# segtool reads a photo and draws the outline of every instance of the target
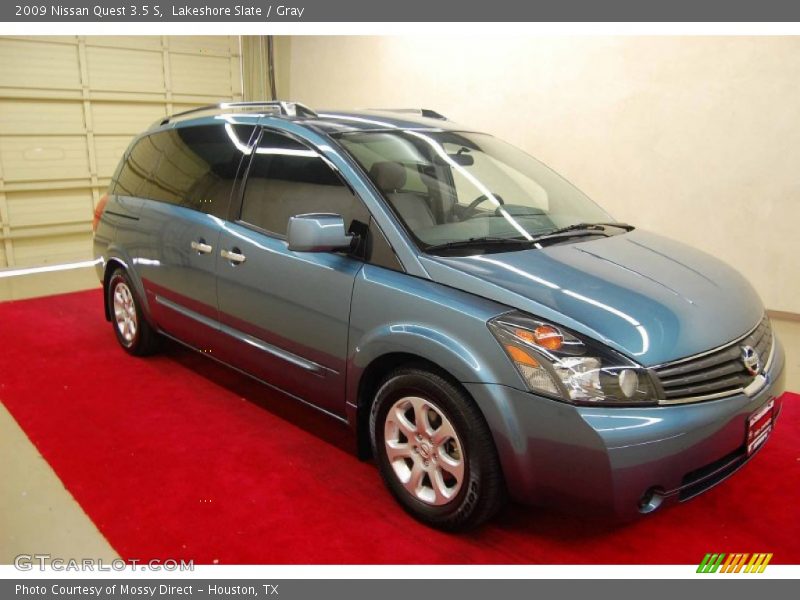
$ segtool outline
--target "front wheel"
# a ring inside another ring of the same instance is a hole
[[[476,405],[465,392],[447,379],[429,370],[414,368],[404,368],[392,373],[379,388],[370,415],[370,429],[373,452],[386,485],[403,507],[417,519],[431,526],[446,530],[461,530],[477,526],[495,514],[505,500],[505,487],[496,451],[487,425]]]

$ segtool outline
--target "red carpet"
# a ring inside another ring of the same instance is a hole
[[[732,479],[689,503],[677,505],[629,525],[608,525],[602,521],[513,506],[492,523],[469,535],[449,535],[427,529],[404,514],[383,488],[374,465],[356,460],[347,428],[172,343],[157,358],[132,359],[117,347],[110,325],[103,320],[101,292],[93,291],[0,304],[0,398],[82,507],[121,556],[128,559],[181,558],[208,563],[696,563],[708,552],[773,552],[773,563],[800,563],[800,476],[800,396],[788,395],[777,428],[764,450]]]

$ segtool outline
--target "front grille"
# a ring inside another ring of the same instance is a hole
[[[700,356],[669,363],[653,368],[663,390],[663,399],[668,401],[700,399],[709,396],[718,397],[727,393],[734,393],[748,386],[755,378],[746,369],[742,360],[742,347],[750,346],[756,350],[760,359],[760,368],[763,369],[769,359],[772,346],[772,333],[769,319],[765,317],[757,327],[746,336],[722,348]]]

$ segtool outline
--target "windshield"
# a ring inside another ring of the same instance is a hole
[[[495,240],[513,239],[528,240],[571,225],[612,221],[611,217],[584,194],[543,164],[516,148],[485,133],[397,131],[343,133],[338,139],[362,166],[423,249],[444,244],[490,239]]]

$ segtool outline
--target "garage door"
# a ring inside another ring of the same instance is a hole
[[[108,37],[90,36],[86,37],[0,37],[0,266],[28,266],[84,260],[91,257],[91,223],[93,208],[106,189],[117,164],[131,138],[162,116],[206,104],[242,98],[240,47],[238,37]]]

